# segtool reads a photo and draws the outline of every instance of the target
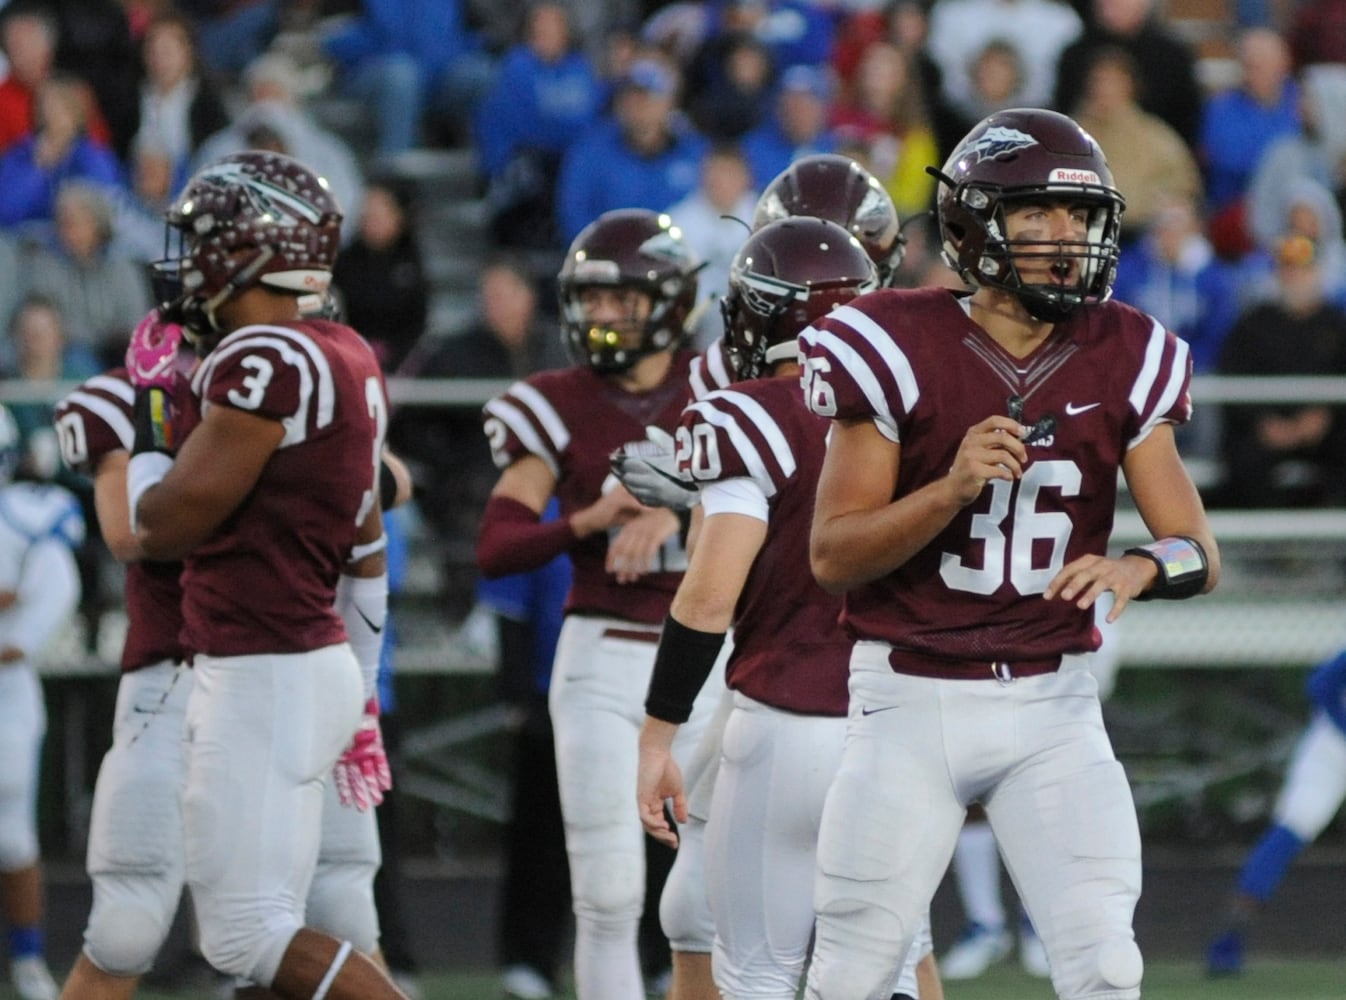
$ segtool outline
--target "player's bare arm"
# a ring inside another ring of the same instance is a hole
[[[1129,451],[1121,466],[1136,506],[1154,539],[1177,537],[1192,539],[1200,545],[1209,569],[1200,592],[1207,593],[1218,584],[1220,565],[1218,548],[1208,522],[1203,503],[1177,451],[1171,424],[1159,424],[1144,441]],[[1143,555],[1127,554],[1119,558],[1089,555],[1068,563],[1047,587],[1044,598],[1073,601],[1081,608],[1090,608],[1103,592],[1112,591],[1116,600],[1107,620],[1115,621],[1131,601],[1154,587],[1159,572],[1156,561]]]
[[[114,558],[123,563],[139,560],[143,554],[131,526],[126,487],[126,475],[130,455],[125,451],[113,451],[104,456],[99,462],[94,474],[94,496],[95,510],[103,539]]]
[[[701,528],[701,538],[670,607],[670,616],[684,627],[706,633],[723,633],[729,628],[741,592],[766,537],[767,523],[756,518],[740,514],[722,513],[706,518]],[[676,848],[677,835],[668,822],[663,806],[668,802],[678,823],[687,820],[687,808],[683,777],[671,751],[679,725],[647,715],[639,737],[639,757],[637,777],[637,803],[642,824],[651,837]]]
[[[136,512],[136,538],[145,557],[155,559],[175,559],[184,557],[213,533],[250,493],[286,432],[282,422],[221,405],[209,407],[200,425],[188,437],[164,478],[141,495]]]
[[[836,594],[886,574],[903,564],[930,542],[964,507],[976,500],[990,479],[1014,480],[1021,476],[1026,457],[1019,423],[1007,416],[991,416],[970,428],[961,442],[948,475],[894,502],[892,498],[900,467],[900,446],[884,436],[870,420],[835,421],[819,483],[809,554],[814,574],[822,588]]]

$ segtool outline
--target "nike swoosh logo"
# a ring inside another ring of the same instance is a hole
[[[375,625],[365,614],[360,608],[356,607],[356,610],[360,617],[374,634],[380,634],[383,629],[382,625]]]
[[[1072,403],[1067,403],[1065,407],[1065,413],[1068,415],[1078,415],[1093,409],[1101,405],[1099,402],[1081,405],[1078,406]]]
[[[891,705],[874,708],[863,707],[861,711],[862,716],[866,716],[892,710],[901,706]]]
[[[657,466],[646,462],[646,466],[649,470],[663,479],[687,492],[697,492],[697,487],[689,484],[678,476],[664,471]]]

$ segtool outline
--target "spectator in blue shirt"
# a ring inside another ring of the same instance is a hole
[[[499,245],[543,247],[559,245],[555,222],[555,191],[562,155],[602,113],[608,92],[588,57],[573,45],[569,16],[563,3],[547,0],[531,7],[525,29],[525,40],[505,53],[494,83],[475,117],[475,135],[480,166],[488,181],[487,198],[493,235]]]
[[[1243,216],[1243,198],[1263,152],[1282,136],[1293,136],[1299,132],[1298,88],[1292,76],[1288,43],[1275,31],[1265,28],[1252,28],[1241,34],[1238,51],[1242,79],[1237,86],[1207,98],[1203,109],[1198,146],[1199,157],[1207,182],[1207,200],[1217,233],[1223,233],[1219,246],[1233,256],[1251,248]]]
[[[691,192],[699,184],[701,160],[709,148],[708,143],[685,119],[676,107],[678,82],[674,68],[659,60],[648,57],[636,60],[618,84],[611,114],[601,120],[581,139],[571,146],[563,157],[557,195],[557,215],[562,244],[571,241],[583,227],[607,210],[631,207],[662,211]]]
[[[463,130],[490,84],[493,66],[479,39],[464,24],[461,0],[362,0],[362,14],[342,24],[322,41],[323,50],[339,67],[338,89],[367,103],[377,120],[379,154],[396,154],[421,143],[423,126],[443,120],[451,129]]]
[[[87,113],[80,82],[63,74],[55,74],[40,85],[35,98],[35,128],[33,133],[13,145],[0,156],[0,226],[23,230],[39,236],[50,232],[54,217],[56,193],[65,181],[78,179],[113,189],[124,189],[124,174],[112,149],[93,141],[87,133]]]
[[[828,126],[829,112],[833,95],[832,81],[826,70],[807,66],[794,66],[781,76],[773,115],[743,138],[740,147],[749,164],[754,186],[761,191],[791,163],[803,156],[836,152],[841,144],[837,136]]]

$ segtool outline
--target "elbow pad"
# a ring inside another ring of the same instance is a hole
[[[538,513],[519,501],[501,496],[492,496],[488,502],[482,516],[476,547],[476,560],[481,573],[490,579],[537,569],[568,550],[575,539],[567,518],[543,523]]]

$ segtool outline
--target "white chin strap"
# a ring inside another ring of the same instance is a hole
[[[793,339],[770,346],[764,354],[764,362],[768,365],[784,361],[792,361],[797,360],[799,351],[797,339]]]

